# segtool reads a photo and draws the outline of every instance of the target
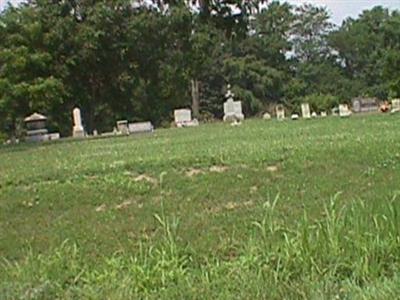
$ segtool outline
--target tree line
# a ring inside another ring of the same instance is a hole
[[[104,131],[112,129],[116,120],[125,119],[132,121],[150,120],[157,126],[167,126],[171,121],[174,108],[191,107],[193,114],[203,121],[222,117],[226,86],[229,82],[237,98],[242,101],[245,114],[250,117],[264,112],[277,103],[283,103],[290,111],[298,112],[302,102],[309,102],[313,110],[326,110],[341,102],[348,102],[355,96],[376,97],[383,100],[400,96],[400,11],[392,11],[380,6],[364,11],[357,19],[347,18],[339,27],[331,23],[329,13],[325,8],[306,4],[295,8],[286,2],[254,0],[151,0],[134,1],[122,0],[32,0],[17,7],[8,7],[0,13],[0,132],[8,136],[21,134],[23,118],[35,111],[47,115],[50,129],[57,129],[64,135],[70,135],[72,127],[71,113],[74,106],[81,107],[86,129]]]

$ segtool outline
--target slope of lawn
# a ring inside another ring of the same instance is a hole
[[[154,134],[80,141],[69,140],[45,144],[24,144],[0,149],[0,299],[302,299],[393,299],[400,295],[400,115],[370,115],[344,119],[334,118],[280,122],[276,121],[247,120],[239,128],[220,123],[204,125],[197,128],[157,130]]]

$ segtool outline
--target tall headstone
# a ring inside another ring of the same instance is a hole
[[[73,137],[80,138],[85,136],[84,128],[83,128],[81,116],[81,112],[79,108],[75,108],[73,111],[73,120],[74,124],[73,129]]]
[[[302,117],[305,119],[309,119],[311,118],[310,109],[309,103],[302,103],[301,105]]]
[[[233,121],[240,121],[244,120],[244,115],[242,111],[242,105],[241,101],[234,101],[234,95],[231,91],[230,89],[230,85],[227,86],[228,90],[225,96],[227,100],[224,104],[224,116],[223,120],[232,122]]]
[[[277,120],[284,120],[285,118],[285,110],[283,105],[277,105],[276,108],[276,112]]]

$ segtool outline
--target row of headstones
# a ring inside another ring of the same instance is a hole
[[[35,113],[25,119],[27,130],[27,141],[40,141],[55,140],[60,138],[60,133],[48,133],[46,126],[46,117],[37,113]],[[228,85],[228,90],[226,96],[227,100],[224,104],[224,116],[222,120],[230,122],[234,125],[239,124],[244,118],[241,101],[234,101],[234,95],[230,89],[230,85]],[[117,121],[117,125],[111,133],[103,133],[102,136],[109,136],[121,134],[127,135],[137,133],[153,132],[154,128],[151,122],[140,122],[130,123],[126,120]],[[198,119],[192,119],[191,110],[187,109],[179,109],[174,111],[175,124],[179,127],[188,127],[199,126]],[[81,113],[79,108],[73,109],[73,137],[78,138],[83,138],[87,136],[82,123]],[[338,115],[341,117],[349,117],[352,113],[347,104],[341,104],[339,107],[332,110],[332,115]],[[315,112],[311,113],[309,104],[304,102],[301,106],[302,117],[305,119],[310,119],[318,116]],[[372,101],[365,101],[356,99],[353,103],[353,110],[357,111],[357,104],[361,107],[369,107],[367,111],[371,111]],[[285,120],[285,109],[283,105],[276,105],[276,115],[278,120]],[[400,99],[393,99],[391,105],[391,113],[400,112]],[[299,114],[292,114],[290,119],[295,120],[299,119]],[[271,114],[265,113],[263,119],[271,119]],[[327,112],[321,112],[320,117],[327,117]],[[98,136],[97,131],[95,130],[93,135]]]
[[[332,111],[332,115],[337,115],[341,117],[349,117],[352,113],[347,104],[342,104],[340,105],[339,105],[338,109],[333,109]],[[311,113],[310,107],[308,103],[303,103],[302,105],[301,103],[301,108],[302,118],[305,119],[318,118],[318,113],[314,112]],[[276,109],[276,115],[278,120],[284,120],[285,118],[285,109],[283,105],[277,105],[275,109]],[[297,114],[292,114],[291,117],[292,120],[296,120],[300,118],[301,117]],[[328,113],[326,111],[322,111],[319,116],[322,117],[327,117]],[[265,113],[267,114],[264,114],[264,119],[271,119],[271,115],[269,113]]]
[[[46,127],[47,116],[36,113],[33,114],[24,119],[25,125],[27,130],[27,134],[25,140],[29,142],[40,142],[60,139],[60,133],[49,133]],[[100,134],[102,136],[127,135],[137,133],[153,132],[154,128],[151,122],[140,122],[130,123],[126,120],[117,121],[117,125],[112,132]],[[73,117],[73,123],[72,136],[75,138],[82,138],[89,137],[85,130],[82,121],[81,112],[79,108],[75,108],[72,113]],[[98,136],[97,130],[94,130],[93,136]]]
[[[129,123],[128,120],[121,120],[117,122],[116,126],[112,132],[107,132],[100,135],[103,136],[127,135],[131,134],[153,132],[154,128],[151,122],[139,122]],[[73,119],[74,123],[73,130],[73,138],[83,138],[87,136],[82,123],[81,113],[79,108],[75,108],[73,111]],[[93,136],[98,136],[97,130],[94,130]]]

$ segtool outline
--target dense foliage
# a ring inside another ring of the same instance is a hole
[[[243,102],[246,115],[255,115],[266,110],[272,103],[284,103],[295,112],[303,100],[308,99],[316,110],[324,109],[340,101],[348,101],[353,97],[363,95],[384,99],[400,96],[400,12],[378,7],[363,12],[358,19],[346,19],[339,28],[331,23],[326,9],[309,5],[293,7],[286,3],[256,0],[192,1],[166,0],[141,1],[115,0],[110,1],[78,0],[31,0],[17,8],[9,7],[0,13],[0,131],[9,135],[21,134],[22,119],[35,110],[49,116],[49,125],[67,136],[71,130],[71,111],[74,106],[81,107],[87,130],[111,130],[117,119],[150,120],[157,125],[169,124],[174,108],[192,107],[194,115],[205,118],[221,116],[226,84],[230,81],[236,94]]]

